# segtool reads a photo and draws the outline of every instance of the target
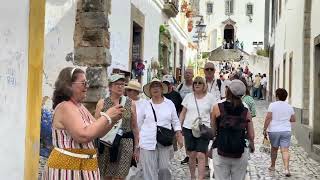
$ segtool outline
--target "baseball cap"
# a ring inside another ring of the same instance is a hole
[[[124,75],[118,74],[112,74],[109,78],[109,82],[112,83],[117,81],[121,79],[124,80],[125,80],[125,79]]]
[[[168,82],[172,84],[174,84],[174,79],[172,75],[164,75],[162,79],[162,82]]]
[[[242,81],[237,79],[233,80],[232,80],[230,84],[229,83],[228,87],[232,93],[232,94],[236,96],[240,96],[240,97],[244,95],[246,92],[246,87]]]

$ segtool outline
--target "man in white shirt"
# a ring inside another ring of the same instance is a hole
[[[267,81],[266,74],[263,74],[262,78],[263,77],[261,80],[261,86],[262,96],[262,100],[266,99],[266,95]]]
[[[204,67],[205,79],[206,79],[207,87],[207,91],[212,94],[213,94],[216,100],[216,102],[218,102],[225,97],[225,87],[222,85],[222,81],[219,79],[215,79],[215,65],[211,62],[207,62]]]
[[[193,74],[193,69],[191,68],[187,68],[184,73],[184,82],[183,82],[177,86],[177,90],[180,94],[182,98],[183,100],[185,96],[193,91],[192,89],[194,73]]]

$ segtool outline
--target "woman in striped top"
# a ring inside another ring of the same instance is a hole
[[[85,99],[88,86],[84,71],[77,68],[66,67],[61,71],[55,84],[55,90],[53,96],[53,109],[55,110],[53,118],[52,129],[52,143],[54,148],[49,157],[46,169],[41,179],[52,180],[58,179],[61,180],[73,179],[90,180],[100,180],[100,174],[97,161],[96,152],[93,141],[97,138],[105,135],[122,116],[123,108],[116,106],[107,110],[97,121],[84,106],[81,102]]]

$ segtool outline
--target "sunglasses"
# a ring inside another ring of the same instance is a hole
[[[216,69],[212,68],[206,68],[205,71],[214,71]]]
[[[201,85],[205,83],[199,81],[197,82],[193,82],[194,85]]]
[[[163,86],[159,83],[153,83],[149,86],[152,87],[161,87]]]
[[[72,82],[72,84],[81,84],[86,87],[88,86],[88,81],[75,81],[77,82]]]

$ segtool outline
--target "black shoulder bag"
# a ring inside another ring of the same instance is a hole
[[[174,128],[170,129],[163,127],[157,125],[157,134],[156,136],[157,142],[164,146],[171,146],[173,143],[173,138],[175,133],[173,129]],[[151,102],[150,101],[150,105],[151,105],[154,116],[155,121],[157,124],[157,118],[155,112],[155,111]]]

